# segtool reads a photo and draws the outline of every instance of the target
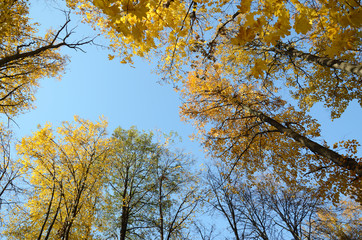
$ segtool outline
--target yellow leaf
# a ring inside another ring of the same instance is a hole
[[[298,33],[306,34],[307,32],[311,30],[312,26],[308,18],[305,14],[300,14],[296,16],[294,26],[295,31]]]

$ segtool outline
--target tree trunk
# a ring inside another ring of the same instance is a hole
[[[357,175],[358,179],[362,177],[362,167],[356,160],[352,158],[344,157],[336,152],[317,143],[301,135],[290,128],[269,117],[263,113],[252,109],[248,107],[243,105],[238,101],[239,105],[241,105],[246,111],[251,113],[256,116],[263,121],[266,122],[277,129],[280,133],[284,133],[289,137],[300,143],[307,148],[313,152],[319,155],[327,158],[337,165],[350,171],[353,175]]]
[[[127,199],[128,182],[128,173],[129,167],[127,167],[124,189],[123,194],[122,212],[121,221],[121,225],[120,240],[124,240],[126,239],[127,227],[128,226],[129,210]]]
[[[341,60],[332,59],[327,57],[321,57],[308,53],[303,52],[295,49],[291,46],[288,45],[284,43],[279,43],[279,47],[273,48],[265,48],[265,50],[269,51],[273,51],[281,54],[290,56],[292,58],[302,58],[302,59],[311,63],[315,63],[323,67],[331,68],[340,70],[344,71],[348,73],[352,73],[357,75],[362,76],[362,65],[349,63]]]

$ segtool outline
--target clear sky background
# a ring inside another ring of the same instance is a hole
[[[18,126],[14,125],[13,128],[18,138],[28,135],[37,130],[37,125],[49,122],[58,127],[62,121],[72,121],[74,115],[94,121],[103,115],[109,122],[109,134],[118,126],[127,129],[134,124],[140,130],[153,130],[158,129],[164,132],[177,131],[184,141],[178,146],[193,153],[199,162],[205,162],[203,152],[199,144],[191,141],[189,137],[194,131],[192,126],[181,121],[179,117],[179,108],[181,101],[177,93],[173,91],[172,86],[156,83],[161,77],[150,73],[156,64],[137,59],[133,68],[128,65],[120,64],[116,58],[112,61],[108,61],[108,52],[104,49],[90,45],[83,48],[87,53],[63,48],[62,52],[70,56],[70,62],[66,67],[66,72],[60,82],[54,79],[44,79],[40,81],[40,87],[36,94],[35,109],[19,116],[14,119]],[[311,113],[322,125],[322,135],[321,139],[325,139],[330,146],[337,141],[355,138],[362,143],[362,112],[360,107],[355,101],[349,107],[341,119],[330,121],[329,111],[320,106],[313,108]],[[65,17],[54,2],[41,0],[31,0],[31,17],[41,24],[42,31],[51,27],[56,29],[65,22]],[[72,22],[69,26],[78,26],[72,39],[77,40],[83,37],[97,35],[90,28],[81,24],[77,16],[71,15]],[[105,41],[100,37],[95,42]]]

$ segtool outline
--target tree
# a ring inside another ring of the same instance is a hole
[[[11,153],[12,145],[12,138],[13,140],[12,132],[1,123],[0,124],[0,160],[0,210],[8,212],[11,209],[10,206],[14,205],[17,196],[21,190],[17,185],[16,182],[20,175],[19,166],[18,162],[14,160]],[[4,220],[2,215],[0,221],[2,224]]]
[[[271,175],[267,176],[260,175],[252,180],[245,178],[244,174],[237,171],[230,173],[230,168],[221,162],[217,162],[214,169],[209,169],[206,178],[206,185],[209,191],[208,204],[212,210],[220,214],[226,219],[235,239],[241,240],[250,239],[261,239],[265,240],[276,239],[311,239],[313,229],[312,226],[318,210],[322,203],[318,198],[317,191],[309,189],[304,189],[297,185],[293,186],[280,182],[275,181]]]
[[[63,47],[78,49],[83,45],[91,43],[92,40],[87,39],[71,42],[69,39],[73,32],[68,26],[70,21],[68,12],[66,15],[66,22],[56,31],[52,30],[48,31],[44,37],[37,36],[37,23],[31,23],[28,14],[29,2],[25,0],[5,0],[0,2],[0,22],[1,26],[0,37],[0,112],[10,118],[28,109],[32,108],[32,103],[35,99],[34,94],[38,86],[39,79],[47,77],[56,77],[60,78],[68,58],[61,55],[58,50]]]
[[[8,239],[92,239],[96,215],[96,209],[100,197],[100,193],[108,168],[108,141],[105,137],[107,124],[103,119],[95,123],[81,119],[75,115],[74,124],[65,122],[55,132],[49,123],[29,137],[24,137],[17,147],[18,153],[22,155],[22,170],[28,178],[31,184],[28,190],[29,197],[25,206],[20,206],[14,210],[8,227],[5,232]]]
[[[254,0],[240,1],[217,1],[205,0],[189,1],[157,0],[129,1],[113,0],[109,1],[99,0],[91,2],[83,0],[67,0],[68,6],[79,11],[89,23],[103,31],[113,41],[111,46],[126,62],[130,62],[135,55],[143,57],[160,51],[164,54],[160,61],[166,63],[163,70],[181,72],[182,65],[193,66],[197,57],[203,58],[202,62],[220,62],[226,72],[239,79],[242,73],[251,80],[263,82],[267,85],[274,85],[271,80],[277,81],[282,73],[287,83],[297,88],[294,96],[300,95],[300,106],[309,107],[320,100],[333,109],[336,118],[342,112],[350,100],[360,99],[358,77],[362,75],[362,67],[358,62],[360,58],[360,2],[355,0],[337,1],[294,0],[290,1],[258,1]],[[169,73],[175,76],[174,80],[182,79],[179,74]]]
[[[153,134],[141,132],[134,127],[127,130],[118,127],[113,134],[112,149],[110,153],[111,168],[106,183],[105,198],[102,209],[102,227],[104,234],[111,239],[121,239],[119,240],[138,238],[145,238],[150,227],[145,222],[145,217],[149,215],[152,210],[151,205],[153,181],[152,174],[154,167],[154,155],[157,150],[157,144],[153,143]]]
[[[344,200],[339,203],[338,206],[330,206],[329,208],[325,207],[318,210],[318,216],[313,222],[313,239],[317,239],[350,240],[354,240],[361,239],[362,235],[362,212],[361,205],[353,201],[348,201]]]
[[[134,128],[127,130],[117,128],[113,135],[113,142],[111,162],[112,167],[107,182],[108,189],[105,193],[105,201],[103,205],[102,215],[105,219],[102,223],[105,235],[112,239],[181,239],[189,224],[198,204],[198,198],[199,190],[197,186],[197,176],[188,169],[191,163],[188,156],[182,152],[172,151],[167,142],[174,141],[167,138],[164,143],[154,143],[153,133],[143,133]]]
[[[166,143],[158,146],[160,150],[156,154],[155,171],[153,172],[154,190],[153,206],[154,210],[153,214],[149,216],[148,220],[151,225],[156,229],[157,233],[154,233],[154,237],[161,240],[187,239],[189,228],[192,223],[191,221],[193,216],[196,212],[201,192],[198,185],[198,179],[197,174],[194,174],[190,168],[192,162],[190,161],[189,156],[181,151],[172,151]]]
[[[270,93],[262,93],[249,84],[232,84],[215,68],[190,74],[184,94],[186,101],[182,109],[182,114],[190,119],[194,120],[196,126],[206,137],[202,139],[205,147],[211,150],[211,155],[220,158],[226,163],[245,169],[249,175],[259,170],[272,169],[275,175],[283,181],[293,184],[298,180],[318,181],[323,198],[326,193],[328,198],[338,201],[339,193],[350,194],[361,201],[361,166],[359,158],[355,156],[358,143],[351,141],[344,143],[349,152],[345,155],[340,154],[323,145],[311,140],[319,135],[318,123],[302,111],[298,111],[284,101]]]
[[[297,176],[316,177],[324,192],[333,189],[329,197],[338,202],[339,194],[352,194],[361,201],[360,187],[362,172],[361,161],[357,154],[358,141],[352,139],[335,143],[333,147],[344,146],[347,150],[343,152],[338,152],[323,142],[314,140],[319,135],[318,124],[306,113],[314,104],[320,102],[330,109],[332,118],[339,117],[351,101],[356,100],[362,103],[360,81],[362,67],[360,63],[361,23],[361,9],[359,1],[354,0],[336,1],[295,0],[289,1],[280,0],[266,1],[221,1],[201,0],[193,1],[153,0],[137,1],[99,0],[91,2],[82,0],[67,0],[68,5],[82,14],[87,22],[98,28],[112,40],[111,48],[122,58],[122,62],[132,62],[132,56],[150,57],[155,53],[161,53],[159,70],[185,92],[186,101],[192,101],[184,109],[181,114],[197,123],[202,134],[207,134],[203,145],[211,150],[212,155],[228,155],[222,150],[231,149],[230,153],[235,155],[226,161],[231,162],[254,149],[252,155],[259,151],[255,146],[256,141],[267,142],[267,138],[273,139],[264,153],[268,156],[266,161],[251,163],[252,167],[269,164],[286,178],[293,179]],[[209,114],[211,109],[204,107],[202,100],[212,105],[215,100],[221,105],[213,112],[219,116]],[[183,87],[181,81],[190,73],[190,79],[198,79],[201,83],[206,79],[207,84],[185,83]],[[296,156],[292,162],[285,162],[282,157],[286,153]],[[285,99],[295,98],[295,106],[286,104]],[[224,89],[231,85],[234,90],[225,93]],[[291,90],[292,96],[285,95],[286,90]],[[222,86],[221,89],[213,88],[212,84]],[[221,76],[209,81],[211,75]],[[244,141],[239,136],[251,136]],[[229,129],[222,129],[227,121]],[[211,131],[207,131],[209,124],[213,125]],[[188,109],[195,106],[196,111]],[[215,134],[222,136],[215,138]]]

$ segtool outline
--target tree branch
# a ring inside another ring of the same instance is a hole
[[[31,57],[34,57],[48,50],[53,49],[57,49],[63,46],[66,46],[70,48],[76,49],[80,49],[79,47],[93,42],[93,39],[87,40],[88,39],[83,39],[79,41],[72,43],[67,42],[67,40],[73,32],[72,30],[68,31],[68,25],[70,21],[69,14],[68,14],[66,18],[66,22],[64,24],[55,34],[53,38],[47,45],[31,50],[21,53],[20,54],[20,49],[18,45],[16,53],[8,56],[6,56],[0,59],[0,67],[3,67],[14,61],[20,60]],[[65,35],[62,39],[58,36],[65,31]],[[57,43],[56,44],[57,40],[61,40],[61,42]],[[27,46],[23,44],[23,45],[19,46],[22,47]]]
[[[281,133],[282,133],[300,143],[307,148],[313,152],[319,155],[327,158],[337,165],[352,172],[352,173],[357,174],[358,178],[362,177],[362,167],[354,158],[345,157],[334,151],[315,142],[300,134],[296,132],[292,129],[288,127],[283,125],[274,119],[270,117],[259,111],[253,109],[249,107],[242,104],[239,99],[235,98],[237,102],[243,109],[252,114],[256,116],[261,120],[266,122],[277,129]]]

